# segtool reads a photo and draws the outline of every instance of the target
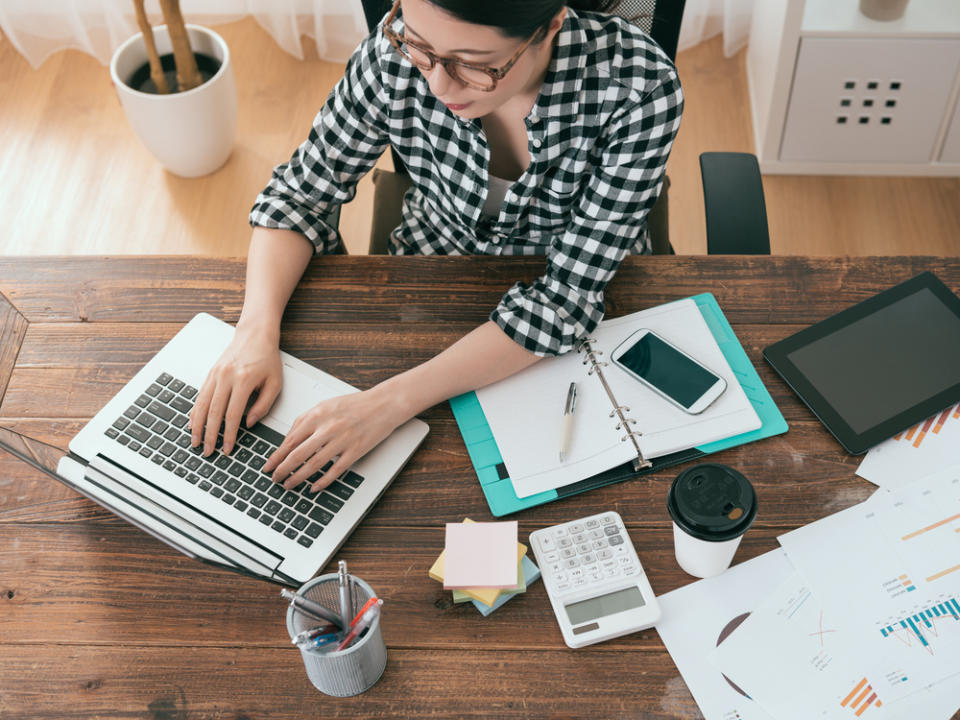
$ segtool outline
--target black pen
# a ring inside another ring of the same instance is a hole
[[[298,611],[315,619],[331,623],[341,629],[345,628],[349,620],[343,620],[338,614],[315,602],[294,593],[287,589],[281,589],[281,596],[290,601],[290,604]]]
[[[572,427],[573,413],[575,408],[577,397],[577,386],[575,382],[571,382],[568,390],[562,422],[561,437],[559,453],[559,459],[562,464],[565,460],[569,446]]]

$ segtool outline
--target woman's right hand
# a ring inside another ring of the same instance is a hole
[[[232,451],[245,410],[252,395],[257,392],[257,399],[246,413],[246,426],[250,427],[267,413],[280,392],[282,384],[282,363],[279,351],[279,332],[264,332],[256,328],[248,328],[238,324],[233,340],[207,375],[190,414],[191,444],[195,448],[202,440],[204,457],[215,450],[220,425],[224,423],[222,453],[227,456]]]

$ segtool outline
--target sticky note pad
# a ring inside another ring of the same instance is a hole
[[[445,538],[444,589],[483,587],[488,588],[508,588],[517,586],[517,542],[518,528],[517,521],[482,523],[447,523]]]
[[[469,600],[475,600],[488,606],[493,604],[502,594],[513,594],[525,592],[526,586],[524,579],[523,560],[527,551],[527,547],[521,543],[517,543],[517,586],[504,589],[478,587],[453,590],[453,599],[455,603],[463,602]]]
[[[488,616],[516,595],[521,593],[503,593],[492,605],[483,603],[477,600],[473,600],[474,605],[484,617]],[[539,578],[541,574],[539,569],[528,557],[524,556],[521,564],[524,574],[524,583],[525,587],[530,585]]]

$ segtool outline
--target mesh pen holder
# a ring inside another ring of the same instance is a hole
[[[386,666],[386,648],[381,631],[379,615],[361,638],[344,650],[324,652],[320,649],[300,649],[308,678],[316,688],[327,695],[342,697],[357,695],[369,689],[379,680]],[[302,586],[296,594],[319,603],[339,615],[339,583],[337,574],[326,574],[313,579]],[[291,641],[298,633],[316,626],[319,621],[304,615],[291,606],[287,610],[286,622]],[[370,585],[352,575],[352,602],[356,612],[375,594]]]

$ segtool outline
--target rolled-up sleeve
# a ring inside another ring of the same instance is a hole
[[[660,192],[668,156],[678,129],[683,106],[683,94],[675,71],[671,68],[662,74],[660,83],[638,103],[612,118],[605,131],[596,171],[590,175],[572,218],[564,231],[553,239],[546,253],[546,273],[531,284],[518,283],[507,292],[490,316],[513,340],[535,354],[543,356],[560,355],[571,351],[579,340],[590,333],[602,319],[604,312],[604,289],[623,260],[646,234],[647,217]]]
[[[258,196],[249,216],[251,226],[294,230],[304,235],[315,246],[316,253],[330,253],[338,248],[340,240],[336,229],[326,219],[336,208],[354,198],[357,183],[374,165],[389,143],[385,116],[387,100],[379,58],[385,38],[379,29],[362,43],[349,60],[345,73],[314,120],[308,139],[295,151],[289,161],[276,167],[268,184]]]

